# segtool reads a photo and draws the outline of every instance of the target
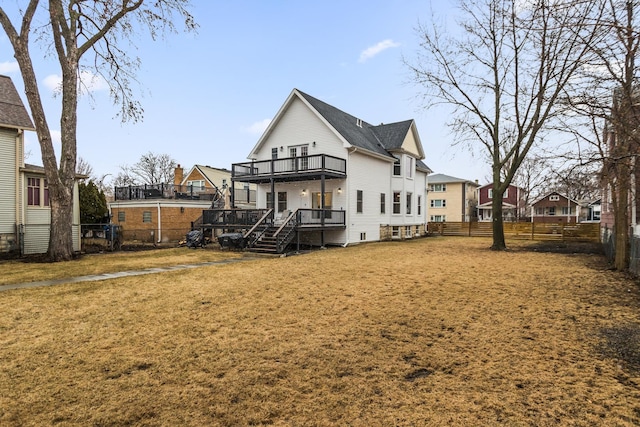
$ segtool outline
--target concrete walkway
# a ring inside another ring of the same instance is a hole
[[[214,265],[220,265],[252,260],[253,258],[242,257],[218,261],[207,262],[194,264],[187,264],[164,267],[151,268],[147,269],[90,275],[69,278],[57,279],[17,284],[0,285],[0,292],[15,289],[24,289],[49,286],[62,284],[83,282],[104,280],[123,277],[143,275],[203,267]]]

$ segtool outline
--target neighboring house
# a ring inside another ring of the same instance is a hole
[[[245,238],[250,247],[267,239],[264,236],[274,234],[279,248],[269,248],[280,253],[296,237],[296,241],[311,245],[344,245],[396,238],[400,239],[423,235],[426,227],[426,180],[430,170],[422,161],[425,156],[414,120],[374,126],[294,88],[248,157],[252,161],[232,164],[232,181],[257,185],[256,207],[261,210],[254,215],[247,213]],[[205,223],[227,227],[229,221],[220,219],[222,212],[211,212]]]
[[[430,222],[468,222],[477,220],[477,189],[480,185],[476,182],[443,174],[435,174],[428,177],[428,184],[427,203]]]
[[[226,169],[216,168],[209,166],[195,165],[185,174],[179,164],[175,171],[175,181],[184,187],[191,189],[196,193],[205,192],[211,189],[218,189],[226,196],[229,192],[231,181],[231,171]],[[234,185],[235,192],[234,193],[236,207],[251,208],[255,207],[256,195],[256,186],[246,183],[236,182]]]
[[[174,183],[168,184],[164,183],[148,185],[116,187],[114,193],[115,200],[109,203],[110,215],[113,223],[121,226],[124,240],[130,242],[138,241],[143,242],[162,243],[179,241],[185,238],[186,233],[192,229],[192,224],[200,220],[203,210],[216,206],[222,208],[226,202],[230,206],[229,189],[231,182],[231,174],[230,170],[200,165],[195,165],[185,174],[183,169],[179,164],[174,171]],[[240,182],[235,193],[240,194],[242,204],[247,207],[255,207],[255,186],[249,189]]]
[[[580,212],[580,204],[576,201],[571,199],[566,196],[554,191],[539,198],[531,203],[531,222],[554,223],[562,222],[567,223],[578,223]]]
[[[502,203],[503,217],[503,221],[517,221],[523,218],[523,211],[525,208],[523,198],[523,190],[519,187],[511,184],[504,193]],[[478,221],[492,221],[493,217],[492,201],[493,197],[492,183],[478,187]]]
[[[24,164],[24,132],[36,130],[10,78],[6,76],[0,76],[0,183],[2,187],[0,194],[0,252],[16,252],[22,254],[36,254],[45,253],[48,249],[50,231],[51,215],[49,200],[49,192],[43,166]],[[76,181],[73,197],[73,250],[80,251],[80,220],[78,190]]]
[[[586,203],[581,211],[584,212],[584,217],[581,217],[580,222],[600,222],[601,216],[601,199],[594,200],[596,201]]]

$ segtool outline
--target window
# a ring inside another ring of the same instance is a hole
[[[409,178],[413,178],[414,163],[414,159],[411,157],[407,156],[405,160],[406,172],[406,177]]]
[[[271,149],[271,158],[274,160],[278,158],[278,148],[276,147]]]
[[[266,195],[267,201],[266,205],[267,209],[272,209],[274,208],[273,197],[273,193],[269,192],[267,192]]]
[[[430,217],[430,221],[433,222],[445,222],[446,220],[446,215],[431,215]]]
[[[548,215],[552,216],[556,215],[555,208],[556,207],[549,207]]]
[[[44,178],[43,195],[43,199],[44,197],[43,204],[45,206],[50,206],[49,195],[48,181],[45,179]]]
[[[401,212],[401,193],[399,192],[394,192],[393,195],[393,214],[400,214]]]
[[[278,207],[277,211],[280,212],[287,210],[287,193],[285,192],[278,192]]]
[[[412,210],[412,193],[407,193],[406,196],[406,214],[409,215],[411,214]]]
[[[540,216],[544,215],[544,208],[542,207],[536,207],[535,212],[535,214]]]
[[[417,198],[417,215],[420,216],[421,214],[421,195],[418,195]]]
[[[393,175],[396,176],[401,176],[401,168],[400,159],[397,159],[396,157],[393,168]]]
[[[395,238],[399,238],[400,236],[400,227],[398,226],[393,226],[392,229],[392,237]]]
[[[562,215],[569,215],[571,214],[571,210],[570,207],[562,207]]]
[[[143,211],[143,218],[142,222],[145,223],[150,223],[152,222],[152,218],[151,211]]]
[[[300,147],[301,154],[302,158],[300,160],[300,168],[304,170],[308,169],[308,161],[309,163],[308,154],[308,146],[306,145]]]
[[[559,195],[550,195],[549,198],[550,201],[559,201],[560,199]]]
[[[508,198],[509,194],[509,189],[507,188],[503,194],[503,199],[504,199]],[[488,192],[488,198],[492,199],[493,197],[493,189],[489,189]]]
[[[27,183],[28,205],[31,206],[40,206],[40,178],[27,178]]]
[[[357,205],[357,209],[356,212],[358,213],[362,213],[363,211],[363,191],[361,190],[357,190],[357,197],[356,201]]]
[[[446,184],[430,184],[429,186],[429,190],[433,192],[445,192],[446,190]]]
[[[198,192],[203,191],[204,191],[205,185],[205,181],[203,180],[188,180],[187,183],[188,191]]]
[[[365,241],[366,239],[366,234],[367,233],[364,232],[360,233],[360,239],[361,241]]]
[[[385,193],[381,193],[380,196],[380,212],[381,214],[385,214],[386,212],[386,195]]]
[[[442,199],[433,199],[435,200],[431,200],[430,205],[433,208],[442,208],[446,207],[446,200]]]
[[[125,222],[126,216],[126,212],[124,211],[118,211],[118,222]]]
[[[411,226],[407,226],[405,230],[405,236],[406,238],[410,238],[412,237]]]

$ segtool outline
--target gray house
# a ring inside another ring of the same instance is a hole
[[[0,252],[17,252],[21,254],[29,254],[46,253],[48,246],[51,219],[48,187],[43,166],[24,164],[24,132],[36,130],[10,77],[0,75],[0,189]],[[74,250],[80,251],[80,218],[77,183],[74,189],[74,207],[73,230]]]

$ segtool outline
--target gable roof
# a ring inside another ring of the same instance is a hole
[[[556,191],[552,191],[542,196],[531,202],[532,206],[538,203],[552,195],[557,195],[562,198],[570,202],[575,204],[579,204],[580,203]]]
[[[10,77],[6,76],[0,75],[0,127],[4,127],[31,130],[36,130]]]
[[[435,174],[428,177],[428,184],[439,183],[469,183],[478,186],[480,185],[476,182],[469,180],[455,177],[443,174]]]
[[[423,170],[431,172],[427,165],[420,161],[424,155],[413,119],[395,123],[374,126],[356,117],[328,104],[297,89],[294,89],[252,151],[254,153],[271,132],[288,106],[296,96],[306,104],[339,136],[342,141],[350,145],[387,158],[395,162],[395,158],[390,152],[402,150],[402,145],[408,133],[412,131],[419,150],[417,166]]]
[[[215,173],[219,173],[228,174],[230,179],[231,171],[221,168],[216,168],[209,166],[199,165],[195,164],[187,173],[183,175],[183,179],[180,185],[184,185],[193,171],[198,170],[203,177],[215,188],[217,188],[217,186],[214,182]]]

